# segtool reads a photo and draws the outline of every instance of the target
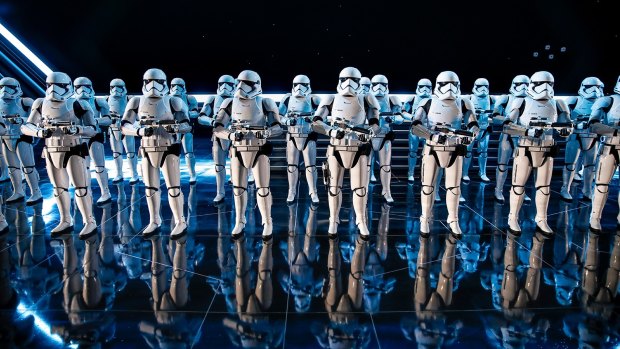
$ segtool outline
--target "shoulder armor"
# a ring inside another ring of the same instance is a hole
[[[40,108],[42,107],[44,100],[44,98],[38,98],[33,102],[32,107],[32,109],[36,109],[40,112],[41,112]]]
[[[33,99],[28,97],[23,97],[25,98],[21,98],[21,103],[25,110],[28,111],[28,110],[25,109],[29,109],[33,106],[34,101]]]
[[[512,102],[510,106],[510,110],[507,112],[510,113],[516,109],[520,109],[525,106],[525,98],[523,97],[516,97]]]
[[[556,106],[557,110],[558,113],[562,112],[566,112],[568,113],[570,112],[567,102],[561,99],[555,99]]]
[[[389,95],[389,99],[391,104],[391,106],[401,106],[402,108],[402,104],[400,100],[397,96],[393,95]]]
[[[181,98],[174,96],[170,96],[169,102],[173,112],[185,110],[183,109],[186,108],[185,104]]]
[[[134,96],[129,100],[127,104],[126,109],[138,109],[140,105],[141,99],[141,97],[139,96]]]
[[[368,106],[378,110],[380,109],[380,105],[378,101],[374,95],[370,93],[363,96],[359,96],[364,98],[368,105]]]
[[[472,101],[471,101],[469,97],[465,98],[462,98],[461,102],[463,107],[468,110],[473,112],[475,109],[475,108]],[[462,111],[463,113],[465,112],[463,111]]]
[[[86,111],[91,110],[92,112],[92,109],[89,102],[85,100],[81,99],[76,99],[75,98],[74,103],[77,102],[82,109]]]
[[[232,97],[228,97],[221,103],[220,108],[220,109],[224,109],[228,108],[232,105],[233,99]]]
[[[264,111],[278,113],[278,108],[275,102],[270,98],[262,98],[262,105],[264,109]]]

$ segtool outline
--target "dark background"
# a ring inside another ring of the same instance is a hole
[[[67,1],[13,1],[0,3],[0,19],[53,69],[65,71],[73,78],[82,75],[92,78],[97,93],[105,93],[110,79],[119,77],[125,80],[130,91],[140,91],[142,72],[151,67],[161,67],[170,78],[179,76],[185,79],[191,92],[213,92],[220,74],[237,75],[242,69],[253,69],[262,76],[264,92],[282,92],[289,89],[293,76],[306,73],[311,79],[315,91],[334,91],[338,72],[345,66],[357,66],[366,77],[381,73],[389,77],[392,92],[411,92],[419,78],[434,78],[441,70],[454,70],[460,76],[464,93],[469,92],[475,77],[489,78],[493,93],[504,93],[508,88],[512,77],[517,74],[531,75],[535,70],[550,70],[555,76],[557,94],[575,94],[582,78],[592,75],[598,76],[606,83],[606,93],[611,91],[618,75],[619,31],[616,0],[551,1],[405,1],[401,3],[385,1],[262,1],[136,1],[120,0],[71,2]]]

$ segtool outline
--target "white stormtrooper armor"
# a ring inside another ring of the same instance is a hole
[[[518,236],[522,233],[518,220],[519,212],[523,203],[526,183],[533,168],[536,168],[536,214],[535,218],[536,230],[548,238],[554,233],[547,223],[547,209],[549,201],[550,187],[554,158],[557,148],[554,138],[554,132],[558,132],[561,137],[568,137],[572,130],[568,109],[564,101],[554,99],[554,77],[548,72],[541,71],[536,73],[531,77],[527,92],[528,96],[524,98],[517,98],[511,105],[504,131],[509,134],[520,136],[514,158],[512,180],[512,187],[510,195],[510,212],[508,218],[508,229],[514,235]]]
[[[339,214],[342,202],[342,191],[343,179],[345,170],[349,169],[354,209],[356,216],[356,225],[364,240],[369,238],[366,209],[368,190],[368,167],[369,159],[372,149],[371,140],[374,135],[379,133],[379,103],[373,94],[360,95],[361,85],[361,74],[358,69],[349,66],[340,72],[337,88],[338,94],[325,97],[316,112],[313,124],[313,131],[330,136],[330,144],[327,150],[327,162],[323,164],[324,180],[328,186],[328,200],[330,211],[328,233],[332,236],[336,236],[339,222]],[[330,120],[328,125],[324,120]]]
[[[246,224],[245,213],[247,202],[247,193],[248,171],[252,171],[256,180],[257,198],[258,207],[262,217],[263,233],[263,240],[271,237],[273,226],[271,215],[272,197],[269,185],[270,179],[270,155],[272,147],[266,139],[281,135],[280,118],[276,104],[271,99],[261,97],[262,90],[260,76],[254,71],[246,70],[239,73],[234,97],[226,99],[221,105],[214,123],[214,133],[218,138],[232,141],[231,148],[231,168],[236,218],[236,222],[232,232],[233,236],[238,238],[243,232]]]
[[[43,150],[43,156],[46,160],[47,173],[54,188],[54,195],[59,213],[59,224],[50,232],[53,238],[72,233],[73,229],[73,223],[71,213],[71,201],[68,190],[70,181],[75,189],[75,202],[82,216],[84,226],[79,235],[81,239],[87,239],[97,234],[97,228],[92,208],[92,194],[90,188],[90,177],[87,164],[88,150],[86,145],[83,141],[83,137],[92,137],[96,135],[96,122],[90,104],[86,101],[73,98],[73,88],[71,80],[67,74],[59,72],[53,72],[46,79],[47,88],[45,98],[39,98],[33,103],[30,115],[27,122],[20,127],[23,134],[33,137],[45,138],[45,146]]]
[[[379,170],[382,187],[382,196],[387,204],[391,205],[395,202],[391,195],[391,163],[392,141],[396,138],[391,125],[400,125],[404,120],[402,113],[402,106],[400,100],[395,96],[389,94],[388,79],[383,75],[375,75],[371,81],[371,92],[376,98],[380,106],[379,113],[379,124],[380,130],[378,134],[375,134],[371,142],[373,150],[370,163],[374,165],[374,154],[378,156],[380,168]],[[371,166],[371,174],[375,174],[373,170],[374,166]]]
[[[108,132],[108,128],[111,124],[112,120],[110,116],[109,107],[106,101],[102,99],[95,98],[95,94],[92,86],[92,82],[87,78],[83,77],[79,77],[74,80],[74,95],[76,99],[85,101],[89,103],[94,114],[94,117],[97,123],[97,134],[93,137],[86,139],[88,146],[90,156],[95,165],[95,176],[101,191],[101,197],[97,200],[97,204],[101,205],[111,201],[111,196],[108,185],[108,175],[105,163],[105,152],[104,150],[105,136]]]
[[[502,132],[499,139],[497,164],[496,173],[496,186],[494,196],[499,203],[503,204],[505,200],[503,194],[503,189],[508,173],[509,161],[512,157],[518,137]],[[512,102],[518,98],[523,98],[527,96],[527,90],[530,80],[528,76],[524,75],[517,75],[512,81],[510,89],[510,94],[501,96],[496,99],[494,110],[492,116],[495,123],[505,124],[508,122],[506,118],[511,109]],[[529,197],[525,194],[525,202],[530,201]]]
[[[140,149],[142,169],[142,174],[146,191],[146,199],[149,211],[150,219],[148,226],[142,232],[143,237],[150,237],[158,234],[161,223],[160,209],[161,203],[160,180],[160,167],[163,172],[168,194],[168,202],[174,217],[175,225],[171,232],[170,239],[178,240],[187,234],[187,225],[184,215],[184,198],[180,185],[180,145],[176,134],[183,134],[191,131],[186,107],[180,98],[169,95],[165,72],[159,69],[150,69],[145,72],[143,79],[142,96],[133,97],[128,103],[121,124],[121,132],[125,135],[142,137]]]
[[[136,184],[139,180],[137,168],[138,160],[135,147],[135,136],[124,136],[121,131],[121,120],[124,114],[127,105],[132,96],[127,96],[127,90],[124,81],[120,79],[113,79],[110,83],[110,93],[106,100],[108,104],[112,121],[109,129],[110,143],[116,168],[117,175],[113,180],[114,184],[123,180],[123,161],[122,154],[124,150],[131,167],[131,173],[130,184]]]
[[[569,98],[566,102],[567,103],[571,114],[571,118],[575,126],[573,133],[569,137],[566,145],[565,154],[565,166],[563,172],[563,184],[560,195],[565,201],[572,201],[572,196],[570,193],[570,189],[575,173],[578,158],[583,154],[583,198],[590,201],[592,197],[592,187],[596,162],[596,154],[598,147],[597,134],[590,132],[589,127],[589,121],[593,105],[597,99],[603,96],[603,89],[604,85],[601,80],[595,77],[588,77],[583,80],[578,93],[579,96]]]
[[[472,91],[474,93],[466,97],[473,103],[478,121],[478,125],[481,131],[477,140],[477,144],[479,171],[479,177],[484,182],[491,182],[486,173],[486,168],[488,156],[488,148],[491,130],[490,117],[493,111],[494,97],[490,96],[488,79],[480,78],[475,81]],[[470,181],[469,173],[469,169],[472,161],[473,143],[467,146],[467,153],[464,159],[463,168],[463,181]]]
[[[285,95],[279,106],[279,113],[283,116],[282,123],[287,126],[287,167],[289,187],[287,202],[292,203],[296,197],[297,191],[297,185],[299,174],[299,152],[303,154],[304,164],[309,193],[312,201],[316,205],[319,201],[317,190],[316,147],[317,133],[312,131],[311,124],[314,113],[320,103],[320,97],[311,94],[310,79],[304,75],[297,75],[293,81],[293,87],[291,93]]]
[[[365,95],[370,93],[372,81],[367,77],[362,77],[359,82],[361,86],[361,89],[359,93],[361,95]]]
[[[592,202],[592,210],[590,218],[590,230],[595,233],[602,233],[601,220],[603,210],[609,194],[609,184],[620,162],[619,150],[620,146],[620,76],[614,88],[614,95],[599,98],[592,107],[592,111],[589,123],[591,132],[602,136],[598,162],[595,177],[595,190]],[[617,218],[620,226],[620,213]]]
[[[430,236],[430,223],[438,173],[441,168],[445,168],[446,203],[448,214],[447,222],[452,235],[459,239],[462,233],[458,220],[458,211],[462,165],[467,146],[478,133],[479,129],[472,103],[467,99],[460,97],[460,82],[458,77],[454,72],[446,71],[439,74],[436,80],[433,98],[422,101],[416,111],[412,125],[411,132],[426,140],[423,153],[421,177],[422,177],[420,230],[421,236]],[[464,131],[462,127],[466,127],[470,131]]]
[[[222,75],[218,80],[217,94],[214,96],[209,96],[202,107],[198,121],[199,125],[209,126],[213,126],[214,120],[218,113],[221,106],[225,99],[233,96],[236,82],[234,78],[229,75]],[[229,140],[219,138],[213,133],[212,140],[212,151],[216,177],[216,195],[212,203],[218,204],[223,202],[225,197],[226,161],[226,157],[229,150],[230,144]]]
[[[13,189],[13,194],[4,202],[7,203],[21,201],[25,195],[22,180],[22,175],[24,174],[32,195],[27,201],[28,206],[33,205],[43,200],[39,186],[39,176],[36,170],[33,151],[33,138],[22,134],[20,127],[27,119],[33,100],[29,98],[22,98],[22,91],[18,81],[12,78],[6,77],[0,80],[0,122],[4,124],[5,131],[1,137],[2,141],[2,150],[3,156],[8,166],[8,170]]]
[[[175,78],[171,80],[170,94],[180,98],[185,103],[191,124],[199,116],[198,103],[195,97],[187,94],[187,88],[184,80],[180,78]],[[190,185],[195,184],[196,182],[196,169],[195,171],[196,160],[193,147],[193,132],[189,132],[181,135],[181,142],[185,154],[186,164],[188,168],[190,176]]]
[[[416,95],[409,101],[405,103],[404,108],[403,117],[410,121],[413,119],[413,115],[422,101],[431,97],[432,93],[432,82],[428,79],[422,79],[418,81],[416,88]],[[423,143],[425,139],[421,139],[410,131],[409,136],[409,150],[408,173],[408,183],[414,183],[414,173],[418,157],[418,150],[421,140]]]

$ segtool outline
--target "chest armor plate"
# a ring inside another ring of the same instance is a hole
[[[614,95],[612,97],[611,95],[612,101],[612,105],[606,116],[607,123],[608,125],[612,125],[614,126],[619,124],[620,120],[620,96]]]
[[[21,99],[16,99],[8,100],[0,99],[0,117],[4,118],[11,117],[11,118],[18,117],[25,118],[29,115],[22,107]],[[2,137],[9,138],[18,138],[21,134],[20,125],[7,120],[6,124],[7,128],[7,133]]]
[[[310,102],[310,97],[303,97],[299,98],[295,97],[290,97],[288,103],[288,110],[291,112],[297,112],[301,113],[310,112],[312,111],[312,106]]]
[[[43,121],[50,121],[54,120],[59,121],[65,121],[73,122],[79,124],[79,119],[77,118],[73,109],[73,105],[76,100],[71,98],[66,101],[57,102],[45,99],[41,107],[41,112]]]
[[[234,121],[241,121],[248,122],[252,126],[265,126],[265,117],[262,112],[262,109],[258,103],[262,103],[262,99],[258,98],[250,99],[241,99],[235,97],[232,102],[231,119]]]
[[[174,118],[170,106],[170,96],[165,96],[161,98],[140,97],[140,104],[138,109],[138,113],[139,119],[173,120]]]
[[[27,112],[22,108],[21,99],[16,99],[8,100],[9,102],[3,99],[0,99],[0,116],[4,117],[11,116],[11,117],[16,116],[27,117]]]
[[[427,117],[429,126],[433,127],[439,124],[446,125],[456,128],[460,128],[461,126],[463,116],[461,108],[461,103],[460,99],[452,100],[441,100],[434,98],[429,102],[431,103]]]
[[[123,96],[119,97],[109,97],[108,102],[111,114],[116,114],[121,116],[124,114],[126,107],[128,101],[126,96]]]
[[[572,112],[575,118],[576,117],[589,117],[591,113],[592,107],[595,101],[591,101],[581,97],[578,97],[578,99],[574,109]]]
[[[348,122],[350,125],[355,126],[361,125],[365,123],[365,111],[362,99],[362,96],[343,96],[338,94],[334,96],[334,100],[332,106],[332,117],[335,119],[342,119]]]
[[[218,95],[218,96],[215,97],[213,103],[213,115],[217,115],[217,113],[219,110],[221,106],[221,105],[226,98],[223,97]]]
[[[526,98],[524,102],[525,106],[522,115],[519,116],[518,124],[522,126],[529,127],[530,121],[536,121],[557,122],[557,112],[554,99],[549,100],[539,101],[530,98]]]

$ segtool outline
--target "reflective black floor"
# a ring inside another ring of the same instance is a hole
[[[620,269],[620,235],[616,231],[618,181],[614,181],[604,221],[606,233],[600,237],[587,233],[588,205],[577,201],[569,204],[560,201],[558,191],[552,193],[549,215],[557,234],[548,241],[533,233],[534,205],[524,207],[522,215],[524,233],[519,239],[509,238],[504,231],[509,207],[492,201],[493,187],[475,182],[462,186],[467,203],[461,206],[460,220],[466,235],[458,242],[446,236],[446,207],[441,203],[436,204],[432,238],[419,238],[419,185],[407,185],[403,178],[394,177],[393,190],[397,204],[391,208],[380,203],[380,185],[375,185],[369,207],[372,235],[370,244],[358,239],[350,212],[350,195],[345,194],[339,240],[327,238],[328,209],[324,189],[318,207],[311,206],[302,182],[300,200],[293,206],[286,206],[286,178],[272,179],[274,239],[266,244],[260,238],[260,215],[251,203],[247,212],[249,225],[244,238],[232,242],[230,232],[234,219],[231,195],[221,206],[210,205],[214,192],[214,178],[209,174],[207,162],[198,164],[202,174],[196,186],[183,185],[191,231],[184,245],[167,240],[171,214],[164,199],[162,206],[166,222],[161,238],[145,240],[138,234],[148,218],[143,186],[113,185],[114,203],[95,209],[101,236],[92,244],[76,239],[50,240],[49,231],[56,223],[57,216],[49,182],[44,179],[45,201],[37,206],[2,205],[11,231],[0,239],[0,347],[33,347],[91,346],[144,348],[195,347],[379,348],[406,347],[615,347],[619,344],[617,285]],[[558,176],[551,187],[559,190]],[[4,194],[10,191],[10,184],[3,185]],[[253,189],[250,201],[256,203]]]

